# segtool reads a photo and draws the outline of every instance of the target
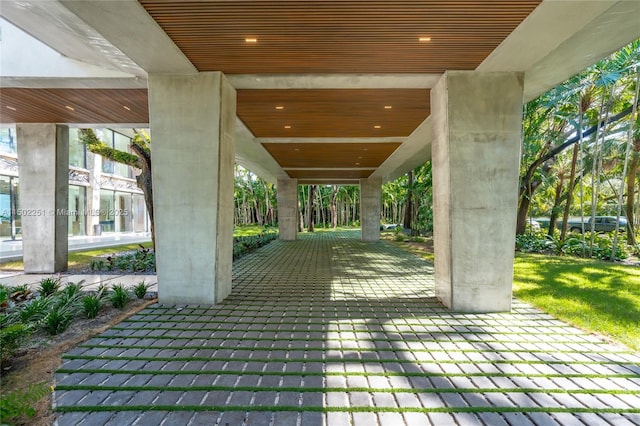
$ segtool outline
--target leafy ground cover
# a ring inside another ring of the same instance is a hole
[[[520,235],[516,235],[516,250],[525,253],[535,253],[559,255],[568,255],[580,257],[591,257],[603,260],[611,260],[612,254],[614,247],[614,233],[594,233],[593,238],[593,247],[590,247],[592,236],[590,232],[585,233],[584,237],[579,233],[569,233],[567,239],[561,242],[559,230],[552,236],[547,235],[545,231],[530,232]],[[640,245],[636,246],[627,245],[624,234],[620,234],[615,247],[614,260],[623,260],[640,252]]]
[[[51,387],[53,383],[53,373],[59,364],[63,353],[92,336],[103,331],[156,300],[144,298],[149,287],[143,282],[131,289],[116,285],[113,289],[99,288],[93,291],[84,291],[81,283],[72,284],[62,287],[58,278],[44,278],[36,290],[24,286],[14,287],[0,286],[0,424],[50,425],[54,419],[51,410]]]

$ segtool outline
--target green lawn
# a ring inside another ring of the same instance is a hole
[[[136,250],[140,248],[140,244],[136,243],[128,244],[76,252],[70,252],[68,256],[68,266],[70,270],[88,267],[89,263],[94,257],[126,251]],[[17,260],[0,263],[0,269],[7,270],[23,270],[24,268],[22,260]],[[145,247],[150,247],[152,246],[151,242],[141,243]]]
[[[95,257],[125,251],[136,250],[140,248],[138,243],[123,245],[70,253],[69,254],[68,266],[70,270],[84,268],[88,267],[91,260]],[[235,227],[233,237],[244,236],[248,236],[257,235],[264,232],[264,227],[258,225]],[[24,269],[22,260],[17,260],[0,263],[0,269],[7,270],[12,270],[19,271]],[[151,242],[141,244],[145,247],[152,247]]]
[[[640,267],[569,257],[559,257],[517,253],[514,268],[514,295],[520,299],[534,305],[553,316],[587,330],[609,336],[636,350],[640,350]]]

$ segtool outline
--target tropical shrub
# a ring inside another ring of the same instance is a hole
[[[42,279],[39,286],[38,290],[41,295],[48,296],[55,294],[59,290],[61,282],[60,278],[48,277]]]
[[[19,322],[3,324],[0,328],[0,367],[4,366],[7,362],[32,333],[32,328],[29,326]],[[0,314],[0,322],[4,322],[7,321],[5,314]]]
[[[133,287],[133,291],[137,298],[142,300],[145,296],[150,285],[145,283],[144,279]]]
[[[521,252],[563,255],[568,255],[582,257],[588,257],[591,250],[592,255],[591,257],[603,260],[610,260],[613,247],[613,241],[612,234],[601,234],[597,233],[593,235],[593,248],[590,250],[591,233],[587,233],[583,236],[579,234],[571,233],[564,242],[560,242],[558,238],[550,236],[543,232],[529,233],[520,235],[516,235],[516,250]],[[631,248],[619,240],[616,249],[614,260],[622,260],[627,258],[631,253]]]
[[[120,309],[124,308],[131,298],[131,296],[127,288],[125,288],[123,284],[118,284],[113,286],[113,287],[110,291],[109,298],[114,308]]]

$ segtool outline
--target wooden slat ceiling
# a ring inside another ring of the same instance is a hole
[[[404,0],[400,1],[374,0],[270,1],[266,0],[174,1],[139,0],[142,5],[199,71],[222,71],[227,74],[441,73],[447,70],[474,70],[538,4],[541,0]],[[429,114],[429,92],[425,90],[238,90],[238,115],[257,138],[302,138],[407,137]],[[336,145],[313,145],[313,156],[305,157],[301,145],[268,144],[266,148],[292,178],[356,179],[369,176],[370,171],[357,170],[345,171],[339,167],[355,167],[353,147],[345,144],[344,152]],[[368,144],[370,155],[384,147],[384,155],[376,160],[376,168],[396,149],[386,145]],[[291,167],[311,167],[315,169],[291,171]],[[419,41],[425,36],[431,41]]]
[[[347,168],[351,167],[360,168],[376,168],[401,144],[397,143],[336,143],[269,143],[263,144],[272,156],[281,159],[280,164],[286,170],[292,168]]]
[[[447,70],[473,70],[537,7],[541,0],[316,0],[244,0],[188,1],[138,0],[141,4],[199,71],[221,71],[227,74],[308,74],[441,73]],[[429,91],[410,89],[238,90],[237,114],[257,138],[291,142],[264,145],[286,172],[304,182],[353,182],[367,176],[398,147],[381,138],[405,138],[430,114]],[[147,95],[145,90],[43,89],[3,89],[0,94],[0,122],[115,123],[148,123]],[[365,138],[372,143],[342,144],[337,139],[328,144],[322,138]],[[358,150],[365,148],[369,154],[360,163]],[[312,144],[300,144],[298,138],[319,139]]]
[[[256,136],[262,138],[314,137],[318,138],[377,137],[388,137],[407,136],[429,116],[429,91],[425,89],[348,89],[338,90],[318,89],[314,90],[292,89],[290,90],[240,90],[236,93],[238,97],[237,112],[239,117]]]
[[[141,4],[200,71],[223,71],[230,74],[279,73],[440,73],[450,69],[475,69],[515,28],[542,0],[412,0],[392,1],[386,0],[256,1],[166,1],[140,0]],[[431,37],[431,42],[420,42],[419,37]],[[245,38],[256,38],[256,43],[246,43]]]
[[[0,123],[144,123],[148,123],[148,109],[147,90],[143,89],[38,89],[16,88],[1,88],[0,93]]]

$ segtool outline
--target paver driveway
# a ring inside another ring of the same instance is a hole
[[[154,305],[67,353],[56,377],[55,403],[60,425],[305,425],[559,425],[640,425],[640,356],[565,324],[517,300],[510,314],[458,314],[448,312],[435,300],[431,265],[386,243],[360,243],[357,232],[321,232],[314,235],[302,234],[296,242],[275,242],[234,263],[234,293],[218,307]]]

